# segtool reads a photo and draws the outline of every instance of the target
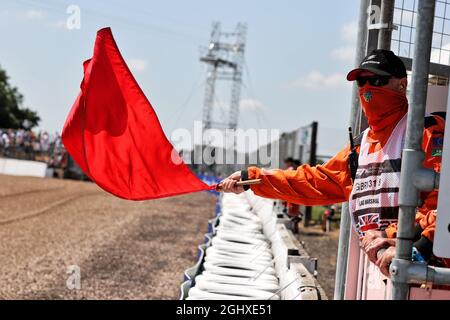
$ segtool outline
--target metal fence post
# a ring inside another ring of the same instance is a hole
[[[407,277],[403,277],[403,273],[407,272],[401,267],[403,261],[411,261],[414,230],[414,224],[416,208],[419,201],[419,191],[413,182],[415,172],[421,168],[424,157],[422,147],[425,107],[427,94],[429,69],[431,48],[435,7],[435,0],[419,0],[418,11],[418,15],[413,64],[412,69],[411,99],[408,114],[405,145],[403,152],[399,194],[399,214],[396,253],[395,258],[391,265],[390,270],[393,282],[393,289],[392,296],[394,300],[403,300],[408,298],[409,288],[407,281]]]
[[[316,153],[317,147],[317,140],[318,122],[314,121],[311,125],[311,129],[310,150],[310,156],[309,163],[311,166],[315,166],[317,161],[317,157]],[[311,206],[307,206],[305,207],[304,220],[304,227],[308,227],[311,221],[312,212],[312,208]]]
[[[380,30],[379,29],[381,14],[381,0],[370,0],[370,7],[366,6],[366,8],[368,15],[368,22],[367,29],[368,27],[367,52],[371,52],[373,50],[378,48],[378,44],[379,34]]]
[[[378,36],[378,48],[381,49],[390,50],[391,44],[391,39],[393,27],[393,20],[394,8],[395,0],[382,0],[381,4],[380,21],[380,28]]]
[[[350,214],[348,208],[348,203],[344,203],[341,210],[340,231],[337,257],[335,281],[334,300],[343,300],[345,292],[345,285],[347,269],[347,261],[349,249],[349,241],[351,229],[350,218]],[[366,54],[368,32],[367,28],[369,0],[361,0],[359,13],[358,30],[355,61],[355,66],[358,66]],[[354,83],[352,93],[352,102],[350,120],[350,126],[353,128],[354,132],[359,132],[359,128],[361,112],[358,90],[356,85]]]

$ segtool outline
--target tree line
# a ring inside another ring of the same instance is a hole
[[[40,118],[36,111],[30,110],[29,108],[23,107],[23,96],[16,87],[12,86],[9,82],[9,78],[5,70],[0,67],[0,128],[24,129],[29,130],[38,125]]]

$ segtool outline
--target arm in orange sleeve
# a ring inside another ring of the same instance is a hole
[[[431,210],[425,215],[421,219],[418,224],[420,230],[422,230],[421,236],[419,240],[413,244],[425,259],[429,259],[432,254],[433,243],[436,225],[436,218],[437,210]],[[446,258],[439,258],[432,263],[443,267],[450,268],[450,259]]]
[[[418,210],[416,215],[417,229],[420,233],[420,238],[413,244],[417,249],[426,259],[431,256],[435,230],[437,202],[438,196],[438,190],[427,193],[422,193],[421,196],[423,204]],[[440,173],[442,156],[443,138],[445,126],[445,122],[443,118],[435,116],[426,118],[423,139],[423,145],[422,147],[425,153],[425,159],[423,163],[424,167],[430,169]],[[427,118],[429,124],[427,125]]]
[[[279,199],[298,204],[310,206],[317,205],[327,205],[347,201],[352,189],[351,175],[348,163],[348,158],[351,148],[347,146],[326,163],[322,165],[313,166],[305,165],[300,166],[295,170],[279,170],[281,169],[270,170],[254,167],[248,167],[248,179],[262,179],[261,184],[251,186],[252,191],[257,195],[268,198]]]
[[[436,218],[437,210],[430,210],[419,222],[419,227],[422,231],[420,239],[413,244],[426,260],[432,255],[432,251],[435,231],[436,225]],[[450,259],[446,258],[439,258],[432,263],[446,268],[450,268]]]
[[[384,230],[386,234],[387,239],[388,238],[396,238],[397,234],[397,223],[392,223]]]
[[[425,222],[428,218],[431,213],[436,210],[437,204],[437,197],[439,191],[435,190],[430,192],[421,193],[421,198],[423,203],[417,210],[415,219],[416,227],[416,233],[414,241],[419,240],[422,235],[426,235],[428,239],[432,241],[433,237],[427,236],[433,226],[429,225],[426,232],[425,229]],[[397,234],[397,223],[391,223],[385,230],[387,238],[396,238]]]
[[[438,190],[434,190],[430,192],[421,192],[422,205],[417,210],[415,219],[416,223],[416,232],[414,245],[423,256],[428,259],[432,252],[432,245],[434,238]],[[441,117],[434,116],[426,117],[422,148],[425,153],[425,159],[422,165],[426,168],[435,170],[436,172],[440,172],[441,166],[441,153],[445,122]],[[397,223],[389,225],[385,231],[389,238],[395,238],[397,234]]]

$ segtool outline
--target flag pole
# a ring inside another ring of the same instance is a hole
[[[251,180],[239,181],[235,184],[238,186],[251,185],[259,184],[263,181],[260,179],[253,179]]]
[[[252,180],[238,181],[236,184],[236,186],[252,185],[259,184],[263,181],[260,179],[250,179]],[[218,192],[219,191],[222,189],[221,183],[220,183],[215,186],[215,188]]]

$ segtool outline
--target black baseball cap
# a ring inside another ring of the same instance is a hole
[[[382,49],[375,49],[368,55],[364,58],[359,67],[349,72],[347,76],[347,80],[350,81],[356,80],[356,79],[362,71],[369,71],[377,75],[384,76],[392,76],[397,78],[401,78],[406,77],[406,68],[402,60],[391,51]]]

